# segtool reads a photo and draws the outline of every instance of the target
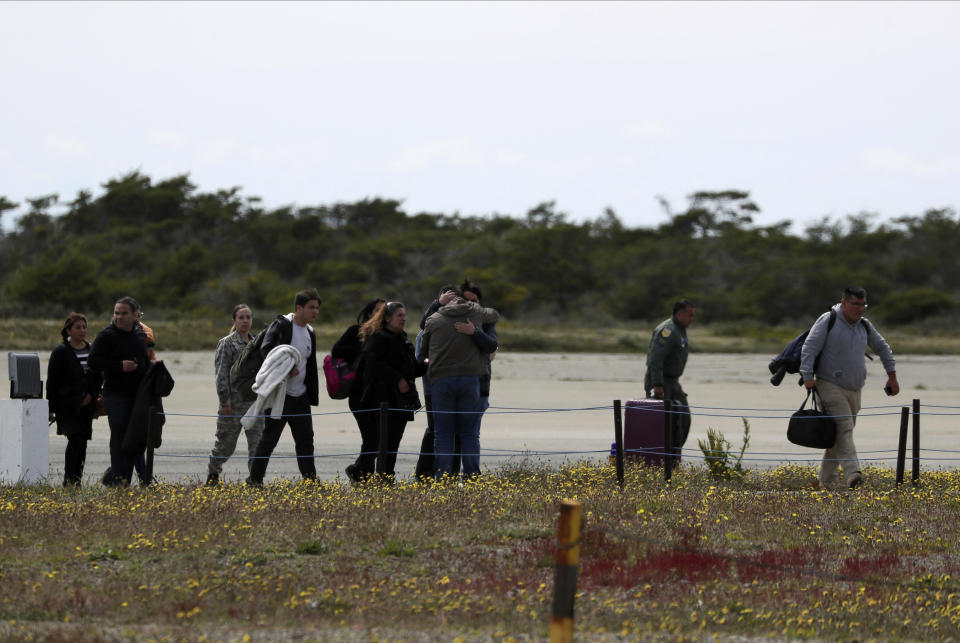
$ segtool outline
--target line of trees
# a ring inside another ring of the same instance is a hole
[[[696,300],[701,320],[785,324],[808,320],[837,300],[843,285],[862,284],[870,294],[871,316],[892,323],[951,323],[960,293],[960,222],[952,209],[936,209],[879,223],[868,213],[821,220],[792,235],[790,221],[760,227],[752,221],[759,208],[744,191],[697,192],[689,196],[685,209],[676,212],[664,201],[665,222],[655,227],[628,227],[609,209],[594,220],[574,224],[550,202],[539,204],[522,216],[469,216],[404,212],[399,201],[380,199],[306,207],[263,208],[259,198],[244,196],[239,188],[200,193],[185,174],[157,182],[138,172],[104,182],[102,196],[81,190],[72,201],[60,205],[57,194],[26,200],[26,212],[0,239],[0,316],[52,316],[75,310],[104,314],[118,295],[133,294],[156,316],[222,316],[241,300],[264,312],[288,310],[294,292],[308,285],[321,291],[325,319],[347,319],[372,295],[403,299],[414,310],[428,304],[441,284],[469,278],[483,284],[486,299],[513,319],[556,319],[599,323],[660,318],[679,295]],[[20,205],[0,196],[0,212]],[[59,205],[67,211],[54,217],[50,210]]]

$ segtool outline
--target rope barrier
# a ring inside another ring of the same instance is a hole
[[[545,408],[511,409],[507,411],[492,411],[490,410],[509,407],[490,407],[485,411],[448,411],[420,409],[416,411],[400,408],[389,408],[389,412],[409,412],[427,414],[451,414],[470,415],[560,413],[613,410],[613,406],[605,406],[551,409]],[[770,419],[789,420],[791,415],[712,414],[673,410],[666,412],[661,409],[648,409],[637,407],[624,407],[625,412],[659,414],[688,415],[692,417],[724,417],[750,419]],[[284,414],[273,416],[268,414],[248,416],[258,418],[283,417],[317,417],[341,415],[351,415],[355,413],[379,413],[380,409],[361,409],[354,411],[339,411],[293,414]],[[157,411],[157,415],[176,417],[227,418],[241,418],[246,416],[240,415],[222,415],[215,413],[204,414]],[[897,412],[875,413],[864,413],[824,416],[829,418],[864,417],[882,417],[900,414],[899,407],[864,407],[868,408],[897,408]],[[950,417],[960,415],[960,413],[934,413],[921,411],[918,415],[934,417]],[[786,409],[768,409],[772,411],[780,411],[787,413]],[[719,407],[700,407],[690,406],[690,408],[721,408]],[[768,410],[766,409],[742,409],[746,410]],[[960,407],[936,407],[940,408],[960,408]],[[788,412],[793,413],[797,409],[793,409]]]
[[[536,451],[487,448],[482,451],[489,457],[581,456],[609,453],[607,449],[578,451],[566,450],[542,450]],[[806,455],[801,452],[753,452],[742,457],[741,461],[758,462],[815,462],[832,461],[817,455]],[[612,404],[571,408],[551,408],[489,407],[485,412],[499,414],[558,413],[605,411],[613,409]],[[754,415],[695,413],[691,410],[681,411],[624,407],[625,412],[635,412],[713,417],[735,417],[747,419],[767,419],[788,420],[791,415]],[[380,408],[298,414],[280,414],[279,418],[292,417],[350,415],[356,413],[380,413]],[[896,450],[859,451],[862,461],[888,461],[896,458]],[[222,416],[218,414],[196,414],[156,411],[157,415],[173,417],[232,418],[241,418],[241,415]],[[794,410],[780,409],[715,407],[690,405],[688,409],[694,409],[790,412]],[[625,454],[664,456],[662,449],[624,449]],[[445,411],[420,409],[415,413],[452,414],[484,414],[485,411]],[[158,457],[201,458],[219,457],[208,454],[197,455],[156,453]],[[333,458],[356,457],[361,452],[351,452],[336,454],[315,454],[314,458]],[[939,454],[960,454],[960,450],[925,448],[923,452]],[[938,457],[920,457],[920,461],[936,461],[945,462],[960,461],[960,458]],[[900,414],[896,413],[859,413],[856,417],[877,417]],[[952,416],[960,413],[936,413],[926,412],[921,415],[936,416]],[[931,405],[926,408],[960,409],[960,406]],[[268,457],[286,459],[312,456],[290,456],[274,454]],[[420,455],[420,451],[408,452],[390,452],[396,455]],[[699,455],[705,459],[725,459],[730,455],[713,456]],[[887,405],[867,408],[874,409],[902,408]],[[389,412],[411,412],[407,409],[390,408]],[[433,455],[457,456],[462,454],[450,453]],[[853,416],[849,415],[826,416],[838,418]],[[257,415],[256,418],[269,418],[269,415]],[[367,455],[378,455],[378,451],[362,454]],[[878,453],[882,457],[868,457]],[[842,458],[834,461],[843,462]]]
[[[345,452],[330,454],[296,455],[244,456],[237,454],[230,456],[214,456],[208,453],[202,454],[178,454],[157,452],[154,457],[161,457],[185,459],[219,459],[226,460],[230,458],[263,459],[286,459],[309,458],[325,459],[342,458],[354,458],[360,455],[378,455],[380,451],[368,452]],[[491,457],[512,457],[596,455],[609,454],[609,449],[559,451],[551,450],[524,450],[490,449],[483,448],[480,455]],[[744,455],[741,461],[766,462],[845,462],[841,458],[828,459],[818,455],[806,455],[795,452],[766,452],[752,455]],[[624,454],[664,456],[663,448],[657,449],[624,449]],[[894,453],[885,457],[859,457],[858,460],[882,462],[896,459],[896,451],[873,451],[868,453]],[[402,456],[419,456],[421,451],[386,451],[387,454]],[[920,457],[921,461],[960,461],[960,457],[956,458],[936,457]],[[695,452],[697,458],[727,460],[728,456],[709,456]],[[462,453],[452,452],[450,453],[432,453],[433,456],[461,456]],[[929,451],[952,453],[960,453],[960,451],[950,451],[925,449]],[[782,456],[774,458],[754,457],[756,455]]]
[[[724,451],[712,456],[708,449],[688,447],[687,452],[688,457],[702,458],[706,461],[735,459],[739,462],[792,464],[797,463],[847,462],[847,458],[823,458],[819,449],[812,452],[754,452],[737,456],[732,452]],[[650,409],[639,407],[623,407],[623,412],[629,411],[682,416],[725,417],[788,420],[795,411],[785,409],[733,408],[690,405],[686,410]],[[561,413],[607,411],[617,408],[616,404],[571,408],[546,408],[490,407],[484,411],[447,411],[418,409],[415,413],[481,415],[485,413],[502,414]],[[548,458],[603,455],[611,453],[606,449],[576,450],[544,450],[487,448],[476,454],[500,459],[518,457],[544,457]],[[268,458],[286,460],[303,458],[322,459],[354,458],[359,455],[376,456],[387,453],[393,456],[422,456],[421,451],[397,451],[383,452],[379,451],[365,452],[324,453],[309,455],[272,454],[268,456],[248,456],[247,460]],[[960,450],[940,449],[923,449],[924,456],[915,448],[913,459],[915,468],[921,462],[949,462],[960,461],[960,457],[947,457],[947,455],[960,454]],[[292,414],[280,414],[277,418],[347,415],[359,413],[388,412],[411,413],[410,409],[380,408],[327,412]],[[867,462],[882,462],[899,461],[903,456],[899,449],[860,451],[857,458]],[[634,457],[651,456],[661,459],[665,456],[678,455],[679,451],[668,453],[662,447],[623,449],[623,453]],[[866,407],[875,410],[897,408],[898,412],[861,413],[852,415],[823,416],[832,418],[855,417],[878,417],[906,413],[906,407],[885,406]],[[179,454],[157,453],[157,457],[188,459],[218,459],[226,461],[230,457],[208,454]],[[786,413],[790,415],[754,415],[694,412],[694,408],[725,411],[756,411]],[[181,417],[223,418],[218,414],[197,414],[155,411],[157,415]],[[960,413],[927,411],[924,416],[952,416]],[[459,457],[463,453],[430,453],[434,457]],[[940,405],[927,408],[954,409],[960,407]],[[920,414],[915,400],[914,413],[915,422]],[[225,417],[240,418],[245,416],[232,415]],[[269,418],[269,414],[252,417]]]
[[[757,408],[721,407],[717,407],[694,405],[688,405],[689,408],[694,409],[722,410],[731,411],[757,411],[778,412],[791,413],[796,411],[796,408]],[[883,405],[881,406],[869,406],[861,407],[861,410],[868,409],[899,409],[901,405]],[[624,407],[636,410],[643,410],[638,407]]]

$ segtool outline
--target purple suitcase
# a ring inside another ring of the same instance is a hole
[[[624,430],[623,434],[624,456],[626,461],[641,462],[650,465],[663,465],[664,441],[664,401],[659,399],[639,399],[626,401],[624,412]],[[674,451],[678,456],[674,463],[679,462],[680,449],[675,446]],[[631,450],[641,450],[632,453]]]

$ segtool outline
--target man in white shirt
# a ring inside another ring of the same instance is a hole
[[[290,373],[287,383],[282,415],[280,419],[266,418],[262,437],[258,445],[247,482],[256,486],[262,485],[270,457],[279,440],[285,424],[289,424],[295,445],[298,467],[304,479],[316,479],[316,469],[314,460],[313,427],[310,407],[319,405],[319,380],[316,356],[316,336],[310,324],[317,318],[321,301],[316,290],[310,289],[297,293],[295,300],[295,313],[278,316],[276,322],[268,329],[262,345],[262,353],[265,358],[275,346],[287,344],[296,348],[302,356],[300,368],[295,367]],[[265,414],[270,415],[270,409],[266,409]]]

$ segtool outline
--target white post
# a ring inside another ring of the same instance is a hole
[[[49,448],[48,405],[46,399],[0,399],[0,483],[9,484],[32,484],[46,481],[49,473]]]

